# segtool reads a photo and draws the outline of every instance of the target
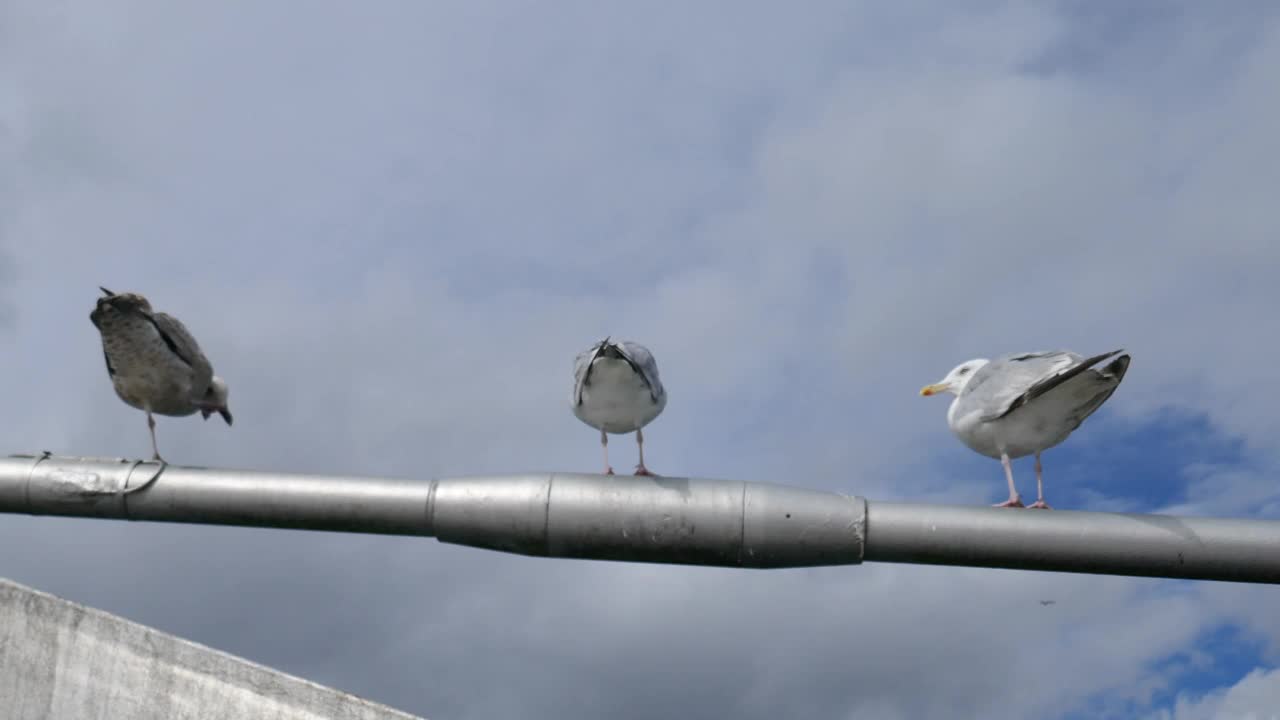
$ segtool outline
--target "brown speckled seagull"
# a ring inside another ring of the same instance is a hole
[[[219,413],[228,425],[232,425],[232,415],[227,406],[228,388],[223,379],[213,374],[212,366],[193,337],[179,320],[165,313],[153,311],[148,300],[137,293],[116,293],[100,287],[105,296],[98,299],[90,318],[101,335],[107,370],[116,393],[127,404],[146,412],[155,461],[164,463],[157,446],[153,413],[177,417],[190,415],[198,411],[206,421],[213,412]]]

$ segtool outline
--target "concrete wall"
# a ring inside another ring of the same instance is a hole
[[[268,720],[413,720],[413,716],[240,659],[115,616],[0,579],[0,719],[11,720],[210,720],[254,718]]]

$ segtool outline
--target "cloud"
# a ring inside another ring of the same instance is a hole
[[[963,358],[1047,347],[1132,350],[1135,365],[1108,407],[1045,460],[1050,502],[1074,506],[1265,515],[1275,504],[1276,430],[1269,394],[1277,220],[1271,210],[1278,104],[1270,87],[1280,40],[1272,11],[1085,15],[1040,7],[810,4],[802,14],[749,3],[638,12],[593,4],[346,7],[226,2],[191,8],[139,1],[127,9],[66,15],[37,2],[6,5],[0,98],[12,209],[0,199],[22,315],[3,374],[10,414],[0,424],[11,449],[136,456],[148,450],[144,419],[113,396],[88,314],[98,284],[141,291],[187,323],[231,386],[236,426],[162,418],[158,432],[167,457],[198,465],[414,477],[595,468],[598,444],[566,407],[573,354],[607,332],[639,339],[655,350],[672,401],[646,435],[647,460],[661,473],[777,481],[893,499],[988,502],[1004,491],[998,468],[949,437],[942,405],[914,394]],[[10,517],[0,524],[1,574],[428,717],[710,714],[992,718],[1145,713],[1177,701],[1203,637],[1233,623],[1268,644],[1280,638],[1259,588],[1064,575],[889,566],[762,572],[525,559],[403,538]],[[634,453],[629,439],[610,444],[618,468]]]
[[[1280,715],[1280,670],[1255,669],[1233,686],[1217,690],[1197,698],[1180,695],[1173,710],[1166,710],[1151,716],[1155,720],[1265,720]]]

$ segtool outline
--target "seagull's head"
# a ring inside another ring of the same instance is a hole
[[[200,413],[205,421],[214,412],[220,413],[227,425],[232,425],[233,418],[227,404],[229,389],[225,381],[218,376],[214,376],[201,402]]]
[[[930,396],[941,393],[950,393],[958,396],[977,371],[989,362],[987,359],[974,359],[965,362],[955,367],[939,382],[925,386],[920,391],[920,396]]]
[[[105,288],[100,288],[105,295],[97,299],[94,310],[90,314],[91,322],[100,329],[102,320],[112,315],[127,314],[141,310],[149,313],[152,307],[144,296],[134,293],[115,293]]]
[[[97,309],[110,308],[126,312],[136,310],[151,311],[151,306],[148,300],[142,295],[130,292],[122,293],[115,293],[105,288],[99,288],[104,293],[103,297],[97,298]]]

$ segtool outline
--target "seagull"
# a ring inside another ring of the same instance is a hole
[[[1054,604],[1057,602],[1054,600],[1041,600],[1039,601],[1042,606],[1049,606]]]
[[[656,418],[666,406],[667,394],[660,380],[656,363],[650,351],[640,344],[623,340],[612,341],[607,337],[575,357],[573,390],[570,403],[575,416],[588,425],[599,430],[604,454],[605,474],[615,474],[608,461],[608,435],[635,432],[639,451],[639,461],[635,475],[653,475],[644,464],[642,428]]]
[[[1041,453],[1061,443],[1110,397],[1122,380],[1130,364],[1130,356],[1121,349],[1086,358],[1072,352],[1060,350],[1009,355],[995,360],[976,359],[957,365],[942,381],[923,387],[919,393],[924,397],[945,392],[955,395],[947,415],[948,425],[964,444],[980,454],[1001,460],[1009,487],[1010,498],[994,507],[1024,507],[1013,481],[1011,460],[1034,454],[1039,499],[1029,508],[1051,509],[1044,499]],[[1093,367],[1106,360],[1112,360],[1100,369]]]
[[[98,299],[89,319],[100,332],[107,369],[117,395],[128,405],[145,411],[150,432],[154,460],[166,465],[158,450],[153,413],[170,416],[187,416],[199,411],[205,420],[216,411],[230,427],[233,419],[227,405],[228,389],[225,380],[213,374],[212,367],[194,338],[179,320],[163,312],[153,312],[150,303],[144,296],[134,293],[116,293],[100,287],[105,296]]]

